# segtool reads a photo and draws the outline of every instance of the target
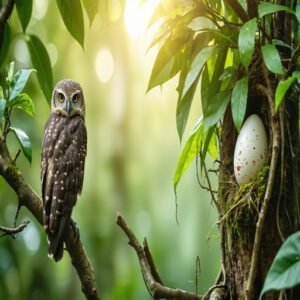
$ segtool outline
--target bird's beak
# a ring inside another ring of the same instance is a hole
[[[67,100],[66,103],[66,110],[68,114],[69,116],[72,110],[73,109],[72,104],[70,100]]]

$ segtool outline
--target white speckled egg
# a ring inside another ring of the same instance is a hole
[[[235,148],[234,155],[234,171],[236,179],[239,185],[246,183],[250,181],[254,178],[258,171],[264,164],[266,160],[267,156],[267,136],[266,131],[262,122],[258,115],[253,114],[247,118],[242,127],[238,136]]]

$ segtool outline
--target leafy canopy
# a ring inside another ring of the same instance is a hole
[[[276,91],[275,107],[277,110],[295,79],[299,78],[298,72],[293,73],[289,78],[284,78],[286,70],[281,60],[279,49],[287,48],[293,51],[290,45],[285,44],[282,40],[274,40],[262,39],[261,22],[268,22],[268,16],[280,12],[287,13],[298,18],[299,12],[289,7],[268,2],[260,2],[258,9],[258,17],[242,21],[225,1],[182,1],[178,0],[172,1],[162,0],[155,11],[149,24],[150,27],[163,15],[164,21],[156,33],[150,47],[159,45],[159,50],[153,67],[148,86],[148,90],[164,84],[177,75],[179,77],[177,89],[178,93],[176,116],[177,133],[181,142],[183,137],[193,101],[198,89],[201,96],[202,111],[193,131],[184,146],[175,171],[173,180],[175,192],[178,184],[182,176],[195,157],[201,153],[201,167],[208,151],[215,160],[218,156],[218,133],[221,129],[221,122],[226,109],[230,106],[235,127],[238,132],[244,121],[248,99],[248,91],[251,78],[251,66],[258,55],[256,52],[262,53],[262,59],[268,70],[281,80]]]

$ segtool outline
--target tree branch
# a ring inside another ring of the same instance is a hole
[[[1,236],[9,235],[14,238],[15,238],[16,234],[17,234],[22,231],[23,231],[24,227],[25,229],[26,227],[29,223],[29,221],[26,221],[24,222],[18,226],[16,227],[8,227],[0,226],[0,231],[4,232],[5,233]]]
[[[167,299],[190,300],[199,300],[204,298],[196,294],[178,289],[174,289],[164,286],[155,266],[146,240],[144,243],[144,247],[141,246],[133,232],[123,217],[119,214],[117,214],[116,222],[125,233],[129,240],[129,245],[134,248],[138,257],[143,277],[146,285],[151,295],[155,299]],[[215,286],[214,293],[210,293],[216,297],[213,299],[225,299],[224,296],[225,295],[224,290],[225,290],[224,286]]]
[[[247,13],[237,0],[226,0],[226,1],[235,12],[238,16],[243,22],[246,22],[249,18]]]
[[[257,270],[259,254],[261,247],[261,242],[262,240],[264,223],[272,193],[273,185],[274,185],[276,169],[279,156],[280,142],[280,128],[279,123],[278,116],[275,112],[274,105],[274,98],[272,89],[266,68],[267,67],[263,66],[263,72],[267,87],[260,84],[258,85],[258,89],[266,96],[268,101],[271,117],[272,144],[272,153],[268,181],[258,220],[256,225],[256,229],[250,269],[247,285],[246,292],[246,299],[249,300],[253,298],[253,292],[254,286]]]
[[[4,137],[0,137],[0,174],[12,188],[18,196],[19,204],[27,207],[40,224],[42,224],[42,214],[43,208],[42,201],[32,188],[27,184],[23,176],[10,157]],[[93,300],[100,300],[100,295],[96,285],[95,277],[92,265],[88,257],[81,240],[76,238],[74,231],[71,226],[67,228],[65,240],[66,248],[69,253],[73,265],[77,272],[82,285],[82,290],[86,297],[86,299]]]
[[[8,19],[12,12],[15,2],[15,0],[7,0],[0,10],[0,49],[2,49],[3,39],[4,31],[6,23]]]

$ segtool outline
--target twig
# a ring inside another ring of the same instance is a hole
[[[243,22],[246,22],[249,18],[247,13],[241,5],[237,0],[227,0],[224,2],[227,2],[239,17]]]
[[[151,274],[153,274],[154,279],[161,284],[164,285],[162,280],[158,272],[154,263],[154,261],[149,248],[147,241],[147,240],[145,237],[143,244],[143,248],[148,261],[151,272]]]
[[[17,195],[20,203],[26,207],[30,211],[40,224],[42,224],[42,212],[43,210],[42,201],[32,188],[26,183],[25,179],[17,167],[13,163],[10,155],[8,151],[7,146],[3,137],[0,137],[0,174],[7,182],[10,185]],[[80,239],[76,237],[74,231],[70,225],[66,231],[65,242],[67,251],[68,251],[73,265],[76,270],[82,285],[82,290],[85,295],[86,299],[93,300],[100,300],[100,295],[97,287],[93,268],[82,243]]]
[[[26,221],[24,222],[18,226],[14,227],[8,227],[0,226],[0,231],[4,232],[4,233],[1,237],[6,235],[10,235],[13,238],[15,238],[18,233],[24,230],[24,229],[30,222],[28,221]]]
[[[0,10],[0,49],[2,49],[4,32],[5,26],[8,19],[12,12],[15,2],[15,0],[7,0]]]
[[[285,154],[284,150],[285,146],[284,129],[284,103],[280,106],[279,110],[280,118],[281,143],[281,150],[280,169],[280,186],[277,200],[276,215],[276,220],[278,232],[282,242],[284,241],[284,237],[280,227],[280,220],[279,216],[280,206],[283,190],[284,182],[284,175],[285,169],[284,158]]]
[[[268,181],[262,205],[256,226],[255,236],[253,249],[252,254],[250,270],[247,284],[246,293],[246,300],[252,299],[253,295],[253,291],[257,270],[258,260],[261,243],[263,232],[264,223],[272,193],[273,185],[274,185],[276,168],[278,160],[279,155],[280,143],[280,129],[278,117],[275,112],[274,105],[272,88],[270,82],[267,71],[265,66],[263,66],[263,72],[267,87],[260,84],[258,85],[258,89],[267,97],[269,108],[271,116],[271,129],[273,138],[272,141],[272,153]]]
[[[154,299],[166,299],[189,300],[199,300],[203,298],[196,294],[189,292],[183,290],[170,288],[165,286],[156,280],[157,275],[153,275],[153,267],[150,267],[150,264],[154,264],[153,260],[149,263],[148,257],[145,253],[145,247],[143,248],[138,241],[135,235],[123,217],[118,213],[116,218],[116,222],[125,233],[129,240],[129,245],[134,248],[139,260],[140,266],[144,279],[146,285],[151,294]],[[148,246],[147,245],[147,250],[150,253]]]
[[[19,156],[21,152],[21,150],[19,149],[15,156],[14,160],[13,158],[13,163],[16,163],[16,161]]]

